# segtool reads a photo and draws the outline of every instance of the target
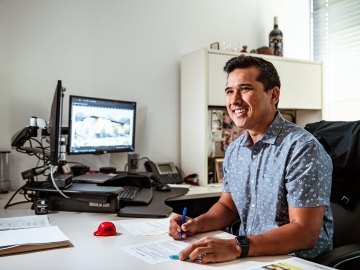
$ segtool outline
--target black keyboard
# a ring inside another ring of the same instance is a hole
[[[132,186],[126,186],[122,187],[124,188],[119,194],[120,199],[123,200],[134,200],[136,196],[139,189],[138,187]]]

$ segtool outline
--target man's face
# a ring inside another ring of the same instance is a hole
[[[256,80],[260,72],[255,66],[243,69],[236,69],[228,75],[227,86],[225,90],[227,111],[229,115],[238,127],[247,129],[252,134],[263,134],[272,121],[276,112],[276,108],[275,104],[278,102],[279,96],[279,88],[276,87],[266,92],[262,83]]]

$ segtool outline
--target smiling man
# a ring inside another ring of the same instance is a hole
[[[280,81],[278,73],[272,63],[258,57],[242,55],[231,59],[226,63],[224,70],[227,74],[227,82],[225,90],[227,113],[238,127],[246,129],[245,133],[229,145],[225,154],[224,165],[223,192],[218,202],[212,206],[208,212],[193,219],[188,217],[185,223],[181,225],[181,216],[175,214],[170,221],[169,235],[178,241],[197,233],[221,229],[230,225],[235,219],[240,218],[239,235],[232,239],[219,239],[211,237],[205,237],[191,244],[180,253],[180,259],[194,261],[200,258],[202,263],[229,261],[240,257],[291,254],[305,258],[312,258],[332,248],[333,225],[330,204],[332,161],[324,149],[313,136],[302,128],[284,119],[277,108],[280,96]]]

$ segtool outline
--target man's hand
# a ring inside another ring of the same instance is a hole
[[[218,230],[224,228],[232,223],[238,216],[237,212],[236,207],[232,200],[231,194],[227,192],[223,192],[218,202],[211,207],[207,212],[193,219],[186,217],[184,224],[183,223],[181,227],[181,222],[182,216],[178,214],[174,214],[171,216],[169,228],[169,236],[176,240],[184,239],[189,236],[193,235],[197,233]]]
[[[169,236],[176,240],[186,239],[187,235],[188,236],[194,235],[197,231],[197,223],[195,219],[192,219],[188,217],[186,217],[185,223],[181,226],[180,227],[182,216],[177,214],[175,214],[171,217],[169,227]]]
[[[180,252],[180,260],[198,261],[202,263],[222,262],[229,261],[233,260],[240,256],[241,252],[241,247],[237,244],[235,239],[221,239],[213,237],[205,237],[191,244],[186,248]]]

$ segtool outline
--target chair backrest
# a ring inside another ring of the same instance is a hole
[[[342,246],[347,244],[360,243],[360,159],[360,121],[321,121],[308,124],[304,128],[314,135],[324,147],[331,157],[333,164],[333,168],[331,198],[331,207],[333,212],[334,222],[334,247]]]
[[[332,158],[333,166],[331,201],[339,204],[348,209],[355,209],[360,201],[360,138],[360,121],[321,121],[308,124],[304,128],[315,136]]]
[[[360,121],[321,121],[308,124],[304,128],[314,135],[324,147],[332,159],[333,165],[332,185],[331,196],[332,208],[334,219],[334,247],[342,246],[347,244],[360,243],[360,151]]]

